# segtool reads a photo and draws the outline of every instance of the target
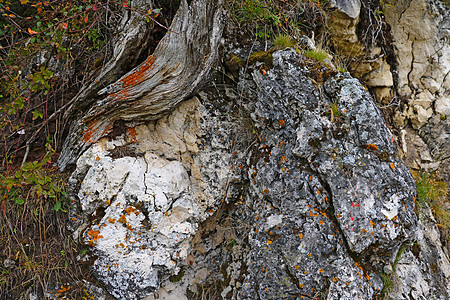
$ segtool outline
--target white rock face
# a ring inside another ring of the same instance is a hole
[[[438,1],[428,0],[411,0],[409,1],[398,1],[395,5],[386,7],[385,12],[387,21],[392,27],[392,32],[399,62],[398,72],[399,88],[403,96],[409,96],[411,93],[411,88],[416,89],[420,88],[429,89],[433,93],[440,89],[444,80],[450,69],[450,47],[443,37],[448,36],[449,33],[446,25],[449,21],[442,3]]]
[[[227,184],[236,178],[230,166],[233,155],[226,145],[227,141],[219,135],[221,129],[215,128],[222,121],[213,117],[207,112],[196,97],[183,103],[169,115],[146,125],[141,125],[127,130],[131,136],[122,136],[113,140],[103,139],[88,149],[78,160],[76,171],[68,182],[80,205],[78,211],[73,212],[75,235],[91,246],[94,253],[97,257],[92,268],[97,277],[114,297],[121,299],[140,299],[159,289],[162,281],[180,272],[180,266],[192,264],[194,259],[190,256],[192,238],[198,229],[198,225],[212,214],[228,193]],[[180,299],[177,291],[170,291],[170,284],[165,283],[161,295],[166,292],[168,299]],[[201,137],[206,134],[212,138],[202,148],[209,147],[209,151],[199,152],[199,147],[202,143]],[[230,132],[223,132],[224,137],[229,136]],[[130,289],[136,293],[130,294]]]
[[[162,267],[175,273],[177,272],[176,261],[186,258],[188,245],[185,240],[196,231],[196,223],[187,220],[198,215],[197,207],[192,198],[187,195],[190,182],[189,177],[183,165],[179,162],[171,162],[154,154],[147,154],[143,157],[127,157],[112,159],[106,149],[99,143],[88,150],[78,161],[78,168],[89,168],[78,195],[83,212],[97,218],[83,233],[84,242],[93,246],[93,252],[100,256],[94,263],[94,269],[100,278],[105,278],[105,285],[129,287],[134,286],[144,296],[145,292],[159,287],[158,268]],[[125,299],[118,288],[110,290],[114,296]],[[130,274],[130,278],[125,277],[117,274]],[[96,212],[103,209],[102,214]]]

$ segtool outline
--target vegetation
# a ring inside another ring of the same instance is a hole
[[[325,20],[322,7],[326,4],[327,1],[315,0],[288,0],[284,1],[266,0],[228,0],[228,8],[237,24],[244,30],[248,30],[250,34],[257,37],[258,39],[266,41],[275,39],[276,36],[285,35],[293,37],[299,37],[304,34],[310,36],[313,31],[317,37],[322,33]]]
[[[106,41],[111,40],[123,15],[132,11],[142,14],[149,23],[155,22],[160,10],[141,11],[137,8],[129,7],[128,1],[71,0],[67,1],[0,0],[0,136],[2,141],[0,175],[0,299],[15,299],[28,298],[31,292],[40,300],[49,283],[58,284],[54,291],[57,297],[68,297],[72,299],[90,298],[82,280],[95,281],[86,271],[87,263],[78,262],[77,256],[84,256],[88,251],[74,242],[66,228],[70,221],[67,213],[71,204],[65,194],[66,174],[59,173],[54,166],[55,154],[62,145],[64,132],[68,125],[62,114],[72,98],[83,85],[95,76],[112,54],[112,46]]]
[[[314,50],[309,50],[304,53],[307,57],[314,59],[318,61],[323,61],[330,56],[329,55],[325,50],[324,50],[320,47],[318,47]]]
[[[291,47],[295,44],[291,37],[289,35],[285,34],[278,34],[273,41],[273,45],[276,47],[284,48]]]
[[[450,212],[448,208],[449,205],[448,200],[448,188],[446,183],[440,179],[437,173],[425,173],[413,172],[413,175],[416,182],[418,196],[416,200],[416,206],[420,216],[420,209],[426,207],[430,207],[437,221],[437,225],[441,232],[443,241],[450,251]]]

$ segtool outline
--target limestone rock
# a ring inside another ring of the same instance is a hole
[[[424,108],[420,105],[414,105],[412,110],[411,108],[409,111],[409,118],[411,119],[412,125],[414,129],[418,129],[425,125],[433,114],[433,110],[430,108],[426,109]]]
[[[359,11],[357,15],[356,14],[356,10],[356,9],[349,13],[356,16],[354,18],[349,16],[346,12],[337,11],[333,13],[332,21],[328,27],[328,32],[330,33],[333,45],[338,52],[343,55],[359,57],[364,55],[364,48],[358,39],[356,32],[358,21],[359,23]],[[360,1],[352,1],[356,3]]]
[[[393,79],[392,74],[390,70],[390,66],[383,60],[381,66],[367,74],[363,77],[364,82],[370,87],[389,87],[393,85]]]
[[[441,1],[431,0],[409,0],[407,1],[399,1],[390,6],[386,6],[385,11],[386,19],[392,28],[392,33],[399,63],[398,68],[399,91],[402,92],[402,87],[407,86],[411,89],[416,89],[421,87],[430,88],[432,93],[437,87],[441,87],[443,81],[450,70],[450,45],[445,40],[449,37],[448,26],[450,19],[448,11]],[[410,96],[406,93],[401,94],[405,96]]]
[[[436,113],[437,113],[448,118],[449,116],[450,118],[450,97],[448,96],[441,96],[443,97],[438,97],[436,101],[435,102],[435,109]]]
[[[439,167],[438,169],[442,178],[448,182],[450,181],[450,119],[441,120],[441,116],[435,116],[430,119],[428,123],[419,130],[419,133],[421,137],[426,143],[430,149],[430,153],[432,157],[434,162],[436,162]]]
[[[385,20],[390,25],[393,45],[397,62],[393,67],[396,77],[396,86],[398,95],[407,101],[407,105],[402,112],[396,112],[395,121],[402,126],[406,125],[405,115],[410,119],[412,128],[418,130],[420,134],[426,141],[428,149],[433,159],[428,165],[427,169],[437,169],[442,174],[446,174],[446,181],[449,182],[447,157],[432,154],[443,150],[434,147],[445,147],[444,143],[440,142],[437,146],[432,139],[426,139],[421,129],[430,122],[434,124],[428,128],[435,127],[444,135],[440,137],[433,134],[435,138],[441,141],[447,137],[447,132],[440,130],[446,127],[449,112],[450,86],[450,46],[448,42],[450,35],[449,27],[450,21],[450,7],[442,1],[436,0],[408,0],[404,1],[397,1],[389,5],[384,5]]]
[[[189,244],[192,237],[198,230],[198,224],[211,215],[210,209],[216,209],[230,190],[226,187],[234,177],[229,165],[232,160],[240,157],[242,153],[234,155],[230,153],[231,141],[218,138],[216,126],[220,125],[222,121],[216,120],[211,125],[212,113],[203,108],[203,113],[197,98],[185,102],[167,117],[137,128],[132,128],[127,131],[134,134],[130,137],[120,137],[114,141],[103,139],[94,145],[79,158],[77,165],[77,170],[70,179],[71,187],[70,193],[79,203],[79,208],[72,213],[75,231],[85,243],[91,246],[94,254],[98,257],[92,267],[96,276],[106,287],[112,295],[119,299],[139,299],[150,294],[160,288],[160,281],[180,272],[180,265],[188,264]],[[195,156],[202,141],[196,139],[201,133],[215,136],[201,147],[209,149]],[[131,150],[123,152],[129,155],[130,151],[134,153],[134,157],[127,156],[114,158],[117,150],[127,146]],[[232,132],[222,131],[223,137],[232,137]],[[201,126],[206,126],[203,132]]]

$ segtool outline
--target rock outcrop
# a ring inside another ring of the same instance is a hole
[[[142,125],[127,128],[120,137],[99,139],[79,158],[76,169],[69,182],[70,194],[75,204],[72,214],[74,231],[81,242],[90,245],[95,259],[92,269],[111,295],[119,299],[198,299],[270,299],[281,298],[372,299],[388,292],[384,287],[385,273],[393,273],[400,282],[392,292],[391,299],[408,299],[409,295],[422,299],[449,299],[448,258],[435,247],[437,240],[425,230],[426,224],[418,221],[414,211],[415,183],[407,168],[398,158],[391,134],[371,97],[359,82],[348,74],[339,73],[318,62],[314,62],[291,49],[272,53],[272,69],[261,72],[258,63],[241,72],[238,86],[217,87],[184,102],[168,115]],[[420,281],[409,281],[405,278],[417,270]],[[430,269],[430,261],[439,260],[439,269]],[[439,282],[431,271],[445,275]]]
[[[417,148],[410,144],[403,144],[405,158],[411,162],[411,167],[432,171],[438,170],[443,178],[450,183],[449,162],[450,153],[449,134],[450,99],[450,33],[449,29],[450,23],[449,7],[441,1],[427,0],[413,0],[409,1],[399,1],[385,8],[386,21],[390,24],[398,64],[395,70],[397,94],[406,101],[395,117],[398,126],[405,130],[405,135],[409,137],[411,132],[407,127],[412,126],[416,133],[408,139],[418,140],[422,139],[424,143],[418,142],[421,146]],[[414,157],[415,152],[429,152],[431,160]]]
[[[364,81],[382,105],[390,110],[393,125],[398,129],[401,145],[400,154],[410,168],[428,172],[439,171],[440,175],[446,182],[450,182],[449,164],[450,150],[449,137],[450,87],[450,50],[449,39],[450,13],[448,4],[438,0],[408,0],[388,2],[343,0],[331,2],[335,9],[328,27],[333,46],[337,52],[347,57],[349,69],[354,76]]]

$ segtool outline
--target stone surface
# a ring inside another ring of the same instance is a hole
[[[448,146],[444,141],[449,134],[441,129],[447,127],[450,101],[450,46],[448,42],[450,35],[449,27],[450,21],[450,7],[442,1],[436,0],[407,0],[398,1],[384,7],[385,20],[391,27],[392,43],[395,52],[396,62],[392,66],[396,76],[396,93],[406,101],[395,115],[395,121],[400,127],[409,126],[416,130],[416,134],[424,138],[425,134],[421,129],[431,122],[433,125],[428,126],[427,132],[432,133],[431,127],[437,129],[443,136],[432,135],[440,142],[435,142],[431,139],[424,139],[430,153],[443,151]],[[433,161],[429,164],[427,169],[438,170],[446,182],[450,182],[448,156],[432,155]],[[406,158],[411,162],[415,159]],[[409,120],[410,124],[406,124]]]
[[[389,293],[389,299],[401,300],[418,299],[448,299],[448,295],[450,290],[450,269],[448,261],[448,256],[443,252],[443,248],[440,239],[440,235],[435,225],[435,221],[429,209],[422,209],[422,218],[419,219],[416,235],[417,242],[406,245],[402,248],[397,258],[397,263],[392,281],[392,287]],[[441,293],[443,288],[447,293]]]
[[[381,62],[381,66],[372,71],[364,76],[363,79],[367,86],[372,87],[389,87],[393,85],[393,79],[392,74],[390,70],[390,66],[383,60]]]
[[[364,46],[360,42],[356,33],[357,27],[359,20],[359,10],[356,14],[357,8],[353,9],[349,7],[349,11],[347,13],[345,9],[339,9],[329,16],[331,21],[328,25],[328,32],[331,36],[332,43],[338,54],[349,56],[359,57],[364,55]],[[341,3],[359,3],[359,0],[357,1],[335,1]],[[347,14],[353,15],[351,17]]]
[[[336,7],[338,11],[345,13],[347,16],[354,19],[358,17],[360,13],[361,8],[361,4],[360,0],[332,0],[328,2],[330,3],[329,4],[332,8]]]
[[[77,164],[77,170],[70,179],[72,196],[79,202],[79,208],[72,212],[75,231],[86,244],[91,246],[94,254],[98,257],[92,267],[95,274],[113,296],[119,299],[139,299],[160,288],[160,281],[180,272],[180,265],[187,264],[191,238],[197,231],[199,222],[204,221],[227,195],[227,184],[233,180],[233,172],[230,168],[229,162],[243,154],[236,155],[224,150],[231,146],[223,143],[216,127],[222,120],[206,121],[200,117],[212,118],[209,112],[202,112],[198,98],[185,102],[169,116],[136,128],[129,128],[130,136],[123,136],[113,141],[102,139],[82,155]],[[211,149],[198,154],[201,141],[198,138],[207,122],[204,134],[211,134],[212,138],[202,147]],[[223,131],[223,137],[230,137],[232,132]],[[206,166],[206,171],[200,170]]]
[[[417,292],[418,298],[431,296],[444,297],[448,296],[444,281],[429,282],[435,279],[424,273],[432,257],[424,252],[422,262],[401,260],[397,266],[407,266],[408,270],[396,269],[393,263],[399,250],[418,239],[414,206],[414,182],[407,168],[398,159],[392,137],[369,94],[357,80],[320,64],[310,70],[303,57],[291,49],[273,52],[273,67],[263,75],[257,65],[250,65],[235,91],[215,89],[184,102],[171,113],[158,120],[126,129],[127,133],[113,139],[103,138],[88,149],[78,161],[76,170],[69,182],[69,193],[76,205],[71,215],[76,236],[90,247],[96,258],[91,270],[116,299],[231,299],[315,298],[320,296],[329,299],[375,299],[384,286],[380,274],[387,270],[401,278],[415,268],[429,288]],[[414,289],[414,284],[402,279],[405,290]],[[448,265],[442,255],[440,264],[444,267]],[[322,81],[310,80],[321,74]]]

